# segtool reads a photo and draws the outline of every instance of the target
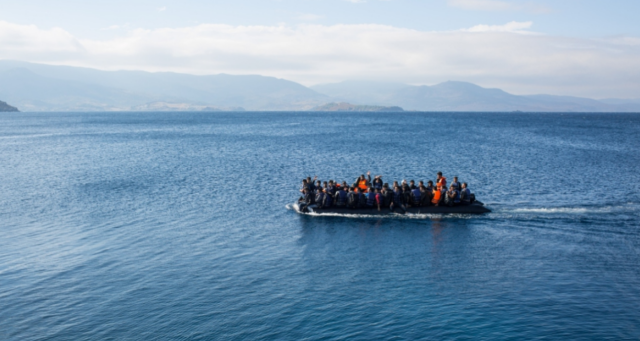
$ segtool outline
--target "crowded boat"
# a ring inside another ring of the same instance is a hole
[[[364,173],[349,185],[346,181],[339,182],[334,180],[322,181],[316,177],[303,179],[300,189],[301,196],[297,204],[296,209],[301,212],[312,212],[316,213],[331,212],[352,213],[363,210],[382,213],[428,213],[432,212],[441,213],[482,213],[489,212],[482,203],[476,200],[467,183],[459,181],[458,177],[453,177],[451,183],[447,184],[447,178],[443,176],[442,172],[438,172],[435,181],[429,180],[427,182],[410,180],[394,181],[390,184],[383,181],[382,176],[378,175],[372,178],[368,171],[365,177]]]

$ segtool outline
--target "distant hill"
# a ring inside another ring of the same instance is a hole
[[[355,105],[348,103],[342,102],[340,103],[331,103],[316,107],[311,110],[314,111],[342,111],[377,112],[400,112],[404,111],[401,107],[395,106],[382,106],[360,105]]]
[[[19,110],[17,108],[7,104],[6,102],[0,101],[0,112],[19,112]]]
[[[175,107],[214,108],[243,108],[247,110],[307,110],[330,101],[330,97],[318,93],[300,84],[286,80],[255,75],[239,76],[221,74],[208,76],[202,76],[173,73],[154,73],[138,71],[107,71],[65,66],[57,66],[11,61],[0,61],[0,97],[18,105],[28,111],[138,110],[145,107],[154,110],[154,103],[161,102]]]
[[[391,83],[386,84],[374,82],[368,85],[364,82],[347,82],[318,85],[310,88],[329,96],[345,95],[339,97],[354,104],[385,105],[395,105],[400,106],[407,110],[432,111],[486,111],[509,112],[515,111],[546,112],[640,112],[640,101],[628,100],[617,100],[613,99],[600,101],[592,99],[566,96],[538,95],[522,96],[510,94],[502,90],[485,88],[471,83],[450,81],[431,86],[414,86]]]

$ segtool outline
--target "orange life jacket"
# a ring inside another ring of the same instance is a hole
[[[367,185],[367,181],[366,179],[364,180],[360,180],[359,183],[358,187],[363,191],[366,191],[368,187]]]
[[[437,182],[437,185],[441,185],[446,188],[447,181],[445,176],[441,177]]]
[[[433,196],[432,203],[436,204],[439,203],[441,196],[442,192],[441,192],[440,188],[437,189],[433,191]]]

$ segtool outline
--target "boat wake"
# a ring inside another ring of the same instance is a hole
[[[640,213],[640,204],[634,203],[627,203],[619,205],[589,206],[569,206],[547,207],[523,207],[519,208],[494,206],[495,210],[495,213],[530,213],[543,215],[548,214],[574,214],[572,215],[615,213]]]

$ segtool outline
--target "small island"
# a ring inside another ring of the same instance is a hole
[[[389,106],[391,107],[384,106],[362,105],[354,105],[349,103],[343,102],[338,103],[330,103],[313,108],[312,111],[346,111],[369,112],[402,112],[405,110],[403,108],[396,106]]]
[[[0,102],[0,112],[19,112],[19,110],[17,108],[10,105],[5,102],[1,101]]]

